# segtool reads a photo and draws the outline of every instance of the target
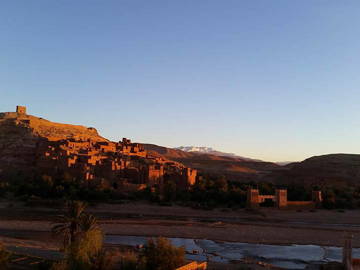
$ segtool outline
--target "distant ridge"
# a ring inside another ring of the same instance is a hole
[[[274,163],[240,157],[233,154],[229,154],[214,150],[208,147],[188,147],[182,146],[181,149],[177,148],[169,148],[152,144],[143,144],[144,148],[149,151],[154,155],[158,154],[170,160],[178,162],[190,167],[197,169],[202,172],[227,176],[229,180],[244,181],[255,181],[263,179],[273,171],[281,170],[282,167]],[[270,177],[265,179],[270,180]]]
[[[180,146],[173,149],[177,149],[185,152],[189,152],[203,154],[211,154],[211,155],[227,157],[239,158],[245,161],[263,162],[262,160],[249,158],[237,155],[233,153],[229,153],[218,151],[210,147],[200,146],[202,147],[196,146]]]
[[[289,181],[293,182],[313,184],[317,184],[319,185],[327,183],[334,183],[341,184],[345,183],[350,184],[358,184],[360,177],[360,154],[347,154],[339,153],[337,154],[330,154],[311,157],[301,162],[295,162],[287,165],[288,170],[279,178],[288,183]]]

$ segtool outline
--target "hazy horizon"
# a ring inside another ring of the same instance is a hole
[[[333,153],[360,153],[359,103],[360,98],[358,68],[360,61],[360,21],[358,17],[360,6],[359,1],[234,1],[94,1],[5,1],[1,4],[0,13],[2,20],[0,42],[0,111],[14,111],[16,105],[27,105],[29,114],[45,118],[51,121],[96,127],[101,135],[112,140],[128,137],[134,141],[171,147],[186,146],[205,146],[246,157],[276,162],[303,160],[312,156]]]

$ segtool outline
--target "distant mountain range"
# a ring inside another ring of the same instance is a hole
[[[360,155],[352,154],[332,154],[312,157],[300,162],[283,162],[275,163],[241,157],[234,154],[221,152],[208,147],[184,146],[173,148],[168,148],[151,144],[144,144],[145,149],[168,159],[179,162],[185,165],[199,170],[206,173],[225,175],[229,180],[244,181],[268,181],[280,184],[285,184],[293,182],[311,185],[312,184],[335,183],[340,185],[346,183],[356,183],[360,178]]]
[[[253,181],[264,179],[270,179],[270,176],[266,177],[274,171],[286,169],[274,163],[261,161],[262,160],[255,160],[238,156],[234,154],[224,153],[213,149],[209,147],[202,147],[184,146],[176,148],[169,148],[152,144],[143,144],[144,148],[148,151],[152,153],[152,155],[159,155],[167,159],[175,161],[183,164],[186,166],[197,169],[203,172],[212,174],[223,175],[232,180]]]
[[[313,184],[320,185],[325,183],[348,184],[358,184],[360,177],[360,155],[352,154],[332,154],[312,157],[300,162],[289,163],[285,162],[279,163],[267,162],[240,156],[235,154],[218,151],[210,147],[184,146],[173,148],[169,148],[152,144],[141,144],[150,154],[150,158],[143,157],[144,164],[153,162],[154,158],[160,158],[166,162],[176,164],[180,168],[184,166],[197,169],[200,173],[226,176],[229,180],[240,181],[266,181],[278,183],[288,183],[293,182],[305,184]],[[95,128],[51,122],[42,118],[14,112],[0,113],[0,173],[9,167],[34,169],[35,164],[34,159],[38,156],[37,148],[40,143],[48,143],[50,147],[52,142],[65,140],[66,141],[99,142],[111,142],[99,134]]]
[[[200,146],[202,147],[196,146],[180,146],[180,147],[173,148],[179,150],[186,152],[196,153],[203,154],[208,154],[217,156],[228,157],[239,158],[246,161],[262,162],[262,160],[249,158],[241,156],[239,156],[233,153],[229,153],[218,151],[210,147]]]

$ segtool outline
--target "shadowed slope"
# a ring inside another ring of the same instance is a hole
[[[354,154],[328,154],[330,155],[315,156],[298,163],[289,164],[288,166],[289,170],[281,177],[282,181],[289,182],[303,182],[309,184],[336,183],[357,183],[360,178],[360,155]]]

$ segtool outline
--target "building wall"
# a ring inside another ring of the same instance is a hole
[[[207,262],[203,262],[201,263],[194,261],[190,263],[181,267],[180,267],[175,270],[206,270],[207,268]]]
[[[277,189],[276,192],[276,204],[278,208],[286,208],[288,204],[287,195],[287,190],[283,189]]]
[[[255,208],[259,207],[260,200],[259,199],[259,190],[257,189],[248,189],[247,196],[247,207],[250,208]]]
[[[307,208],[312,207],[312,208],[321,206],[322,199],[321,195],[321,191],[314,191],[312,201],[288,201],[287,196],[287,189],[277,189],[274,195],[260,195],[258,189],[253,189],[249,188],[247,192],[247,208],[255,208],[259,207],[259,204],[264,202],[267,199],[273,200],[277,207],[281,209],[290,207],[293,208]]]

